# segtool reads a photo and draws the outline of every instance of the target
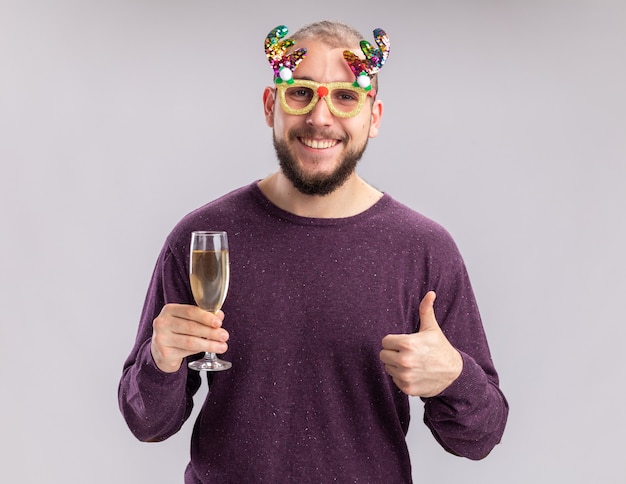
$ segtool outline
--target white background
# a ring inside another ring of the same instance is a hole
[[[165,236],[180,217],[203,203],[276,170],[270,132],[263,122],[261,92],[272,76],[262,48],[266,33],[283,23],[292,30],[322,18],[342,20],[360,29],[371,43],[373,28],[382,27],[391,35],[392,53],[381,75],[381,95],[386,107],[380,136],[371,143],[359,171],[369,182],[449,228],[467,261],[511,414],[503,442],[483,461],[473,462],[445,454],[421,423],[421,402],[415,398],[409,440],[416,482],[513,483],[625,483],[624,361],[626,156],[626,4],[620,0],[500,0],[252,2],[197,0],[0,0],[0,261],[1,481],[8,483],[180,483],[187,460],[191,421],[167,443],[136,443],[118,412],[116,391],[123,361],[131,349],[148,280]]]

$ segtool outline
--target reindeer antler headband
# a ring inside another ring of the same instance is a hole
[[[289,54],[285,54],[288,49],[296,43],[293,39],[288,39],[282,40],[288,32],[287,26],[278,26],[269,33],[265,40],[265,51],[269,62],[274,71],[275,82],[280,83],[284,81],[289,83],[293,81],[293,72],[306,55],[306,49],[298,49]]]
[[[361,39],[360,46],[366,59],[362,59],[349,50],[344,51],[344,57],[355,76],[355,85],[367,90],[371,89],[371,77],[381,69],[389,56],[390,46],[389,38],[383,29],[377,28],[373,32],[378,49],[373,48],[369,42]],[[293,72],[306,55],[306,49],[300,48],[286,55],[287,50],[296,43],[290,38],[282,40],[289,32],[286,26],[282,25],[273,29],[265,39],[265,51],[269,62],[274,71],[274,81],[278,84],[284,82],[293,83]]]
[[[377,73],[382,67],[388,58],[390,50],[390,40],[384,30],[378,28],[373,31],[375,41],[379,48],[375,50],[367,40],[361,40],[360,45],[362,51],[366,59],[361,59],[352,52],[348,50],[344,51],[344,57],[350,67],[356,78],[356,83],[361,87],[368,90],[371,89],[371,77]]]

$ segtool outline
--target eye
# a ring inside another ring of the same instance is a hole
[[[308,99],[312,98],[313,94],[312,90],[308,88],[299,87],[295,87],[287,90],[286,95],[294,99],[301,99],[308,98]]]
[[[354,104],[358,103],[359,99],[359,95],[355,91],[344,89],[338,89],[333,91],[333,100],[340,103],[347,104]]]
[[[288,105],[293,109],[301,109],[307,106],[311,103],[314,96],[313,90],[309,88],[300,86],[295,86],[288,88],[285,92],[285,100]]]

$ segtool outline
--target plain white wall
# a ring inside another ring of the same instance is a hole
[[[512,409],[503,442],[485,461],[472,462],[448,455],[436,445],[421,421],[421,402],[415,398],[409,439],[416,481],[483,483],[624,482],[624,337],[626,162],[626,4],[620,0],[466,0],[358,2],[214,2],[207,0],[2,0],[0,7],[0,368],[2,380],[1,482],[29,483],[180,483],[187,459],[191,421],[171,440],[157,444],[136,443],[117,410],[116,389],[123,362],[132,345],[147,283],[164,237],[179,218],[197,206],[276,169],[269,132],[262,119],[261,91],[272,77],[263,52],[263,38],[275,25],[286,24],[292,30],[322,17],[343,20],[359,28],[371,43],[373,27],[384,27],[391,37],[392,53],[381,75],[381,95],[386,107],[380,138],[371,142],[360,173],[376,186],[445,225],[456,239],[469,268],[498,370]]]

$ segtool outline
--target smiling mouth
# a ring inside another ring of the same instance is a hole
[[[335,139],[320,139],[304,138],[300,137],[302,138],[298,138],[301,143],[310,148],[317,149],[328,149],[333,147],[340,143],[340,141]]]

